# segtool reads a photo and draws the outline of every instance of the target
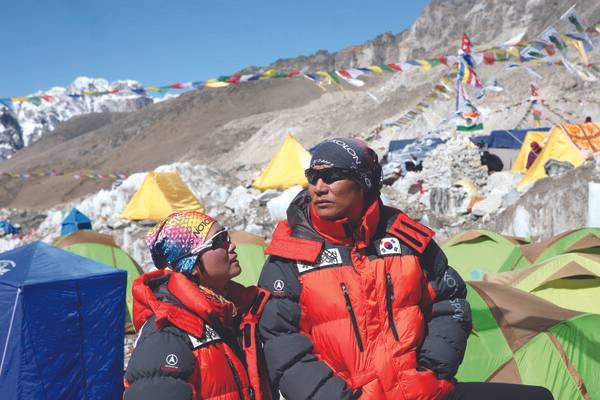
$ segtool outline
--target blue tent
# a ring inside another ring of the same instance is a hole
[[[41,242],[34,243],[0,254],[0,378],[1,398],[5,400],[38,399],[121,399],[123,388],[122,381],[124,357],[123,353],[124,333],[126,272],[96,262]]]
[[[18,234],[20,230],[20,229],[14,226],[7,221],[5,220],[0,220],[0,236],[2,236],[10,234]]]
[[[74,207],[63,221],[61,231],[61,236],[64,236],[78,230],[87,229],[92,230],[91,220],[84,214],[75,208]]]
[[[497,130],[493,131],[487,136],[476,136],[471,138],[474,144],[483,141],[484,141],[488,148],[501,148],[520,149],[527,132],[530,131],[549,131],[551,128],[529,128],[526,129]]]

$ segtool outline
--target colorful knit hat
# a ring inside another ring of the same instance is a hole
[[[208,236],[208,233],[216,220],[206,214],[196,211],[174,212],[162,222],[150,230],[145,237],[145,241],[149,249],[156,268],[161,269],[168,267],[176,271],[184,274],[190,276],[197,259],[198,255],[184,256],[205,242]]]

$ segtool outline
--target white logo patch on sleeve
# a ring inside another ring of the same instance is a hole
[[[398,238],[384,238],[380,240],[379,247],[379,251],[380,255],[394,255],[401,254],[400,244]]]

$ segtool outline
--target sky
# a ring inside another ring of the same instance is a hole
[[[411,26],[429,0],[332,1],[328,0],[277,1],[267,0],[187,0],[20,0],[3,2],[0,29],[2,60],[0,67],[0,97],[21,96],[56,86],[68,86],[78,75],[110,80],[134,79],[146,86],[158,86],[177,82],[198,81],[230,74],[250,65],[266,66],[278,59],[310,54],[320,49],[332,52],[363,43],[385,32],[398,33]]]

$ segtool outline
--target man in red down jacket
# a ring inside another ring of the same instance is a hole
[[[272,385],[288,400],[305,399],[423,399],[512,398],[546,399],[551,397],[537,396],[540,388],[497,384],[457,384],[453,378],[463,357],[471,327],[471,316],[464,282],[454,269],[448,266],[446,256],[432,239],[434,232],[411,219],[400,211],[383,205],[379,197],[381,170],[376,153],[362,141],[344,138],[328,140],[317,146],[306,174],[310,187],[294,199],[287,211],[288,219],[277,225],[267,252],[270,256],[261,274],[259,285],[272,293],[260,320],[259,328]],[[498,393],[507,397],[493,397]]]

